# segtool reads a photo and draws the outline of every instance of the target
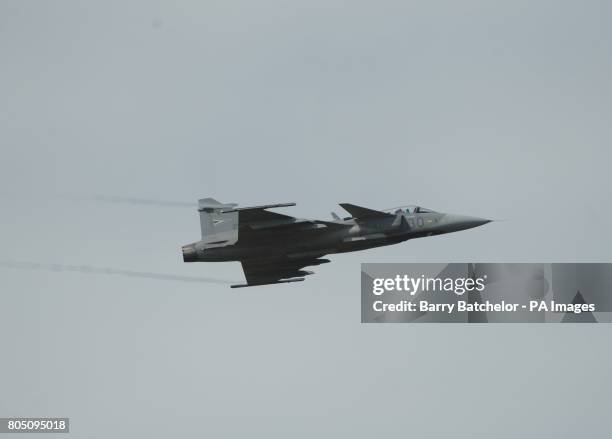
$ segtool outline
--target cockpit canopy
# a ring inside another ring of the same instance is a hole
[[[436,213],[435,211],[420,206],[411,205],[407,206],[401,206],[390,210],[396,214],[400,213],[404,213],[410,215],[417,213]]]

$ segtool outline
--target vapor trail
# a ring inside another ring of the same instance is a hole
[[[110,203],[114,203],[138,205],[146,205],[170,207],[189,207],[193,208],[197,207],[197,203],[191,202],[173,201],[142,198],[117,196],[99,195],[94,195],[90,196],[71,196],[65,197],[71,200],[80,201],[94,201]]]
[[[186,282],[223,284],[230,284],[234,282],[228,280],[212,278],[186,276],[170,274],[147,272],[142,272],[129,270],[81,265],[68,265],[62,264],[40,263],[28,261],[0,261],[0,266],[9,268],[40,271],[73,272],[89,274],[115,275],[120,276],[135,277],[162,280]]]

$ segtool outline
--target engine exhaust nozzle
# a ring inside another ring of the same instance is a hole
[[[187,245],[182,247],[182,251],[183,259],[184,262],[196,262],[197,260],[197,252],[194,245]]]

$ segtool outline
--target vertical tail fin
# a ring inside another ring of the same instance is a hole
[[[203,238],[208,235],[230,230],[237,228],[238,224],[237,212],[223,213],[223,210],[230,209],[238,205],[234,203],[223,204],[212,198],[206,198],[198,200],[198,210],[200,214],[201,233]]]

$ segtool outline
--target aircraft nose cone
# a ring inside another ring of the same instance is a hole
[[[477,217],[466,216],[460,215],[447,215],[445,219],[446,226],[449,227],[450,231],[457,231],[464,230],[480,226],[491,222],[491,220]]]

